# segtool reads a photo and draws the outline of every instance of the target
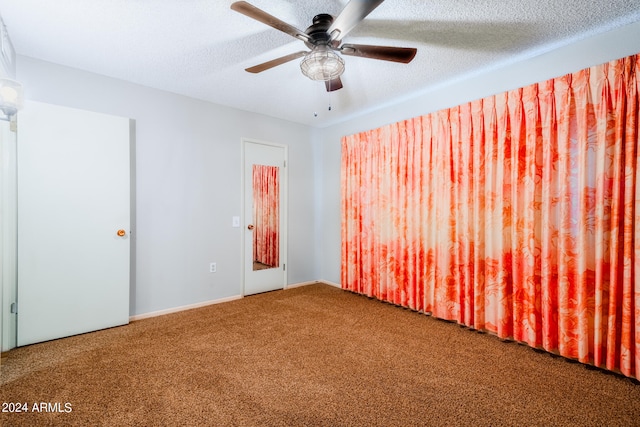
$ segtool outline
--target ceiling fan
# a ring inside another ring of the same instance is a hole
[[[312,25],[303,31],[286,23],[245,1],[236,1],[231,5],[231,9],[272,27],[303,41],[310,51],[301,51],[268,61],[245,70],[251,73],[259,73],[298,58],[304,57],[300,65],[303,74],[313,80],[324,81],[328,92],[343,88],[340,77],[344,71],[344,60],[336,52],[345,55],[397,62],[407,64],[416,56],[417,49],[411,48],[355,44],[343,44],[342,39],[369,14],[385,0],[351,0],[344,8],[337,17],[325,13],[316,15],[313,19]]]

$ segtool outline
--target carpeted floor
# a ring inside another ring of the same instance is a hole
[[[515,343],[504,343],[498,338],[322,284],[257,295],[217,305],[139,321],[130,325],[11,350],[2,360],[0,395],[4,410],[16,410],[16,403],[27,404],[28,413],[0,413],[1,426],[441,426],[492,426],[515,425],[538,426],[640,426],[640,387],[630,380],[558,358]]]

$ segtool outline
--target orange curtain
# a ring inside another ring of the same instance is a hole
[[[342,287],[450,320],[590,364],[637,377],[640,364],[640,187],[638,140],[638,90],[640,56],[633,56],[435,113],[346,137],[342,141]]]
[[[257,165],[253,165],[252,173],[253,185],[253,216],[254,220],[253,245],[253,256],[254,260],[263,264],[274,267],[279,265],[279,168],[274,166]]]

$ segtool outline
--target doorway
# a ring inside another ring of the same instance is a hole
[[[244,296],[284,288],[286,282],[287,190],[287,146],[245,139],[243,139],[243,268]]]

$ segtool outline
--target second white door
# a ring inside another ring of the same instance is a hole
[[[244,296],[284,288],[286,281],[286,249],[287,175],[286,171],[287,147],[280,145],[248,140],[243,140],[244,171],[243,173],[244,213],[243,245],[244,249]]]

